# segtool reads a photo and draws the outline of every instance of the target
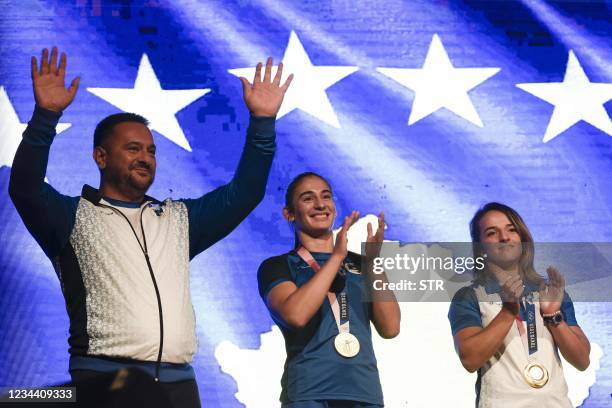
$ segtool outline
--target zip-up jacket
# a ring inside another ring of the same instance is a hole
[[[62,195],[44,181],[50,148],[61,113],[52,112],[37,106],[24,134],[13,163],[9,187],[9,194],[26,227],[50,259],[60,280],[70,320],[69,348],[71,363],[89,358],[112,358],[157,363],[156,377],[161,363],[189,364],[197,348],[194,313],[189,288],[189,260],[230,233],[262,201],[275,149],[274,118],[251,117],[244,149],[236,173],[230,182],[199,198],[159,201],[147,196],[142,203],[126,203],[102,197],[96,189],[85,185],[79,198]]]

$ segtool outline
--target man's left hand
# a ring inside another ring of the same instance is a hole
[[[271,78],[272,66],[272,58],[269,57],[266,63],[263,80],[261,77],[262,64],[258,62],[253,82],[251,85],[246,78],[240,77],[243,87],[243,94],[245,102],[252,116],[275,117],[279,110],[285,94],[293,78],[293,73],[288,77],[283,85],[280,84],[283,68],[283,64],[279,63],[277,71],[273,79]]]

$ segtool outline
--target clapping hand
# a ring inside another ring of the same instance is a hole
[[[367,223],[367,238],[366,242],[365,253],[366,259],[370,260],[379,256],[382,246],[384,239],[384,231],[385,225],[384,218],[384,214],[385,213],[381,212],[378,217],[378,226],[376,232],[377,233],[373,233],[373,228],[371,223]]]
[[[348,231],[353,224],[359,219],[359,212],[353,210],[350,216],[345,217],[343,224],[340,230],[336,236],[333,253],[339,255],[344,259],[348,253],[347,245],[348,247],[348,239],[347,235]]]
[[[513,315],[518,315],[520,308],[519,302],[522,296],[525,287],[522,278],[518,275],[512,275],[506,272],[501,268],[492,262],[488,262],[487,267],[489,271],[497,280],[501,288],[500,295],[504,308],[508,309]]]
[[[552,314],[560,310],[562,301],[563,301],[565,290],[565,280],[563,276],[556,268],[549,266],[547,269],[548,278],[549,278],[547,282],[542,282],[539,289],[540,309],[540,314]]]

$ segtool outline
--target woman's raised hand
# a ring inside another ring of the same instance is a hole
[[[347,235],[348,231],[353,224],[359,219],[359,211],[353,211],[349,216],[345,217],[343,224],[341,228],[336,237],[333,253],[340,256],[344,259],[348,252],[347,246],[348,244],[348,239]]]

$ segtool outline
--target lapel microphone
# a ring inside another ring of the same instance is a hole
[[[158,217],[162,215],[164,212],[163,206],[166,204],[163,202],[159,204],[158,204],[156,208],[153,209],[153,210]],[[150,207],[154,207],[154,203],[153,205],[151,202]]]

